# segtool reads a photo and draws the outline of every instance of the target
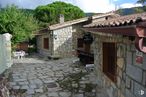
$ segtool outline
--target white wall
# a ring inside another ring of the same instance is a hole
[[[6,34],[0,35],[0,74],[4,72],[4,71],[10,67],[11,67],[12,63],[11,58],[11,43],[10,38],[11,40],[11,35],[7,33]]]

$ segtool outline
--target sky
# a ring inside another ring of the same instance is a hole
[[[37,6],[50,4],[51,3],[55,1],[61,1],[73,4],[73,5],[77,6],[83,10],[84,12],[88,12],[103,13],[111,11],[114,11],[115,9],[122,8],[128,8],[138,6],[143,6],[140,4],[136,4],[137,0],[0,0],[0,5],[1,7],[5,7],[7,5],[13,4],[18,6],[20,8],[35,9]]]

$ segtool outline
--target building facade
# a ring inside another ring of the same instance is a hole
[[[94,62],[96,70],[95,70],[97,77],[97,82],[98,86],[104,89],[108,96],[109,97],[146,97],[146,50],[144,49],[146,45],[144,40],[146,36],[146,31],[145,33],[146,26],[145,19],[146,13],[141,13],[143,14],[137,14],[126,16],[124,16],[118,17],[114,19],[110,19],[106,21],[102,21],[94,23],[84,26],[84,29],[91,32],[94,37],[94,43],[93,41],[94,47]]]
[[[70,57],[74,56],[78,47],[78,43],[79,41],[83,36],[85,32],[79,28],[82,28],[84,24],[85,25],[91,23],[96,20],[104,20],[107,18],[105,17],[113,18],[111,17],[115,15],[112,13],[106,13],[108,14],[103,14],[96,16],[91,17],[87,17],[75,20],[64,22],[61,21],[59,24],[55,24],[50,26],[48,26],[48,28],[43,29],[39,31],[36,37],[37,37],[37,49],[40,54],[44,56],[55,57]]]

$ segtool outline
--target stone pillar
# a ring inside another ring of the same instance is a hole
[[[11,41],[12,35],[8,33],[4,33],[6,34],[3,34],[4,43],[5,53],[6,56],[4,56],[5,58],[7,67],[11,67],[12,63],[11,56]]]

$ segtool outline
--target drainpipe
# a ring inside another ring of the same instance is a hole
[[[144,53],[146,53],[146,46],[144,44],[144,40],[146,32],[146,28],[142,27],[136,27],[136,32],[137,36],[136,34],[135,45],[136,49]]]

